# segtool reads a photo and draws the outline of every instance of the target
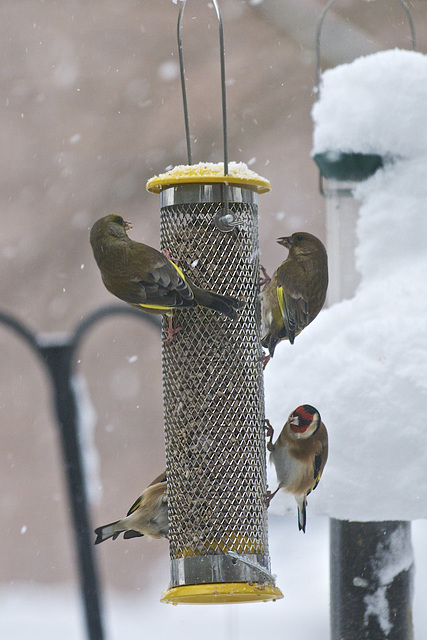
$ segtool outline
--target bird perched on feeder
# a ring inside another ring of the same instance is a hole
[[[286,237],[277,238],[278,243],[289,249],[289,254],[287,258],[274,273],[271,279],[267,277],[264,281],[265,287],[261,294],[263,302],[263,311],[265,326],[267,331],[261,341],[262,346],[269,350],[268,362],[269,357],[273,357],[276,345],[280,340],[287,339],[293,344],[295,338],[318,314],[324,304],[328,283],[328,269],[326,249],[320,240],[312,234],[305,232],[298,232]]]
[[[161,252],[147,245],[131,240],[127,234],[128,230],[132,228],[130,223],[123,220],[121,216],[112,214],[104,217],[95,222],[91,230],[90,239],[95,259],[100,270],[103,282],[109,292],[133,306],[149,313],[169,315],[169,329],[167,342],[171,341],[173,336],[179,329],[172,329],[172,310],[200,306],[216,310],[234,320],[237,316],[236,311],[244,305],[241,301],[231,297],[217,294],[198,287],[186,276],[178,266]]]
[[[168,506],[166,472],[164,472],[153,481],[131,507],[125,518],[100,527],[94,530],[97,536],[94,544],[98,544],[110,538],[114,540],[124,531],[124,538],[140,537],[146,535],[156,538],[167,538],[169,529],[168,524]]]
[[[273,493],[268,495],[268,504],[280,489],[293,494],[298,506],[298,522],[299,530],[305,532],[307,495],[317,487],[324,469],[328,455],[328,434],[325,426],[321,420],[319,411],[308,403],[296,408],[289,416],[276,442],[273,444],[272,440],[274,432],[270,422],[266,420],[266,430],[269,440],[267,447],[270,452],[270,459],[275,467],[279,485]]]

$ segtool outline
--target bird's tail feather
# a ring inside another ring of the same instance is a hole
[[[302,500],[298,500],[298,526],[300,531],[302,530],[305,534],[306,522],[306,506],[307,504],[305,496],[304,496]]]
[[[124,533],[123,537],[126,539],[137,537],[142,537],[145,535],[143,534],[133,530],[128,530]]]
[[[278,340],[273,337],[271,333],[267,333],[262,339],[261,341],[261,345],[269,351],[271,357],[273,357],[276,345],[277,345]]]
[[[218,294],[196,287],[192,282],[191,287],[196,300],[199,305],[215,310],[227,316],[232,319],[237,319],[237,310],[244,306],[244,302],[232,297]]]
[[[126,530],[120,526],[120,521],[115,521],[115,522],[105,525],[94,530],[97,536],[94,544],[98,544],[112,537],[114,541],[122,531]]]

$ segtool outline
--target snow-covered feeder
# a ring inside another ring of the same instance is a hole
[[[258,194],[270,190],[269,182],[248,169],[245,164],[231,162],[226,176],[223,164],[204,163],[176,167],[167,173],[155,177],[147,183],[147,190],[161,195],[161,244],[178,262],[179,266],[197,285],[220,294],[232,296],[246,302],[235,320],[203,307],[174,312],[174,324],[183,328],[169,345],[164,342],[162,351],[164,409],[170,534],[171,584],[162,601],[173,603],[213,603],[273,600],[283,596],[271,577],[267,535],[264,403],[259,293],[259,257],[257,208]],[[167,324],[166,319],[163,328],[166,336]]]
[[[353,198],[344,197],[353,195],[356,185],[375,173],[380,168],[424,153],[427,146],[427,127],[424,106],[427,102],[427,56],[414,51],[394,49],[359,58],[351,63],[338,66],[319,75],[319,99],[312,111],[314,130],[312,155],[327,183],[324,193],[327,197],[326,211],[327,223],[326,227],[327,243],[331,277],[328,293],[328,304],[351,297],[360,281],[354,258],[356,243],[356,227],[360,203]]]
[[[390,162],[424,152],[427,146],[427,134],[424,111],[419,108],[420,104],[427,104],[427,57],[415,51],[393,49],[358,58],[351,63],[338,66],[323,73],[320,80],[319,98],[311,111],[315,126],[314,133],[313,158],[325,178],[334,180],[360,182],[372,175],[381,167]]]
[[[427,517],[427,431],[424,418],[427,406],[427,300],[425,293],[427,270],[427,211],[427,56],[395,51],[396,66],[399,58],[417,60],[418,69],[419,99],[411,104],[411,116],[401,117],[402,127],[393,129],[394,142],[387,126],[383,127],[384,141],[377,137],[379,148],[400,150],[400,158],[378,170],[375,175],[356,186],[354,196],[361,202],[356,225],[356,263],[361,282],[350,299],[340,301],[321,312],[314,322],[298,336],[295,344],[281,343],[265,372],[266,412],[273,424],[284,423],[288,415],[281,398],[286,394],[289,407],[304,400],[318,407],[329,432],[330,451],[327,466],[309,506],[309,512],[354,521],[412,520]],[[293,504],[282,496],[271,503],[270,510],[293,508]],[[413,75],[408,65],[404,74]],[[395,96],[396,107],[401,97]]]

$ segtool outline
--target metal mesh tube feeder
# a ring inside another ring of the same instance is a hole
[[[246,304],[235,321],[208,309],[200,308],[174,312],[174,325],[184,327],[171,344],[164,344],[162,356],[164,409],[168,486],[171,568],[171,588],[163,599],[169,602],[229,602],[276,599],[281,596],[270,573],[267,536],[264,410],[260,309],[258,299],[259,262],[257,216],[258,191],[267,190],[268,181],[242,184],[230,175],[220,181],[209,165],[193,166],[191,173],[202,169],[198,182],[186,182],[186,177],[176,178],[173,171],[149,182],[147,188],[161,193],[161,242],[193,281],[204,288],[244,300]],[[226,186],[229,212],[238,223],[230,233],[219,230],[215,219],[224,206],[221,199]],[[166,336],[168,320],[164,320],[163,331]]]
[[[226,603],[274,600],[283,597],[270,572],[267,531],[265,434],[264,427],[263,352],[260,342],[261,318],[259,299],[258,194],[270,190],[269,182],[236,163],[228,165],[227,148],[222,26],[218,5],[214,2],[220,29],[221,76],[223,101],[224,145],[224,164],[203,163],[192,165],[182,52],[181,23],[185,2],[182,2],[178,21],[178,36],[189,164],[148,180],[147,190],[160,194],[161,222],[161,244],[196,285],[220,294],[236,297],[246,303],[235,320],[203,307],[173,312],[174,327],[183,327],[171,344],[163,343],[162,357],[164,417],[167,467],[171,584],[161,600],[170,603]],[[163,336],[167,334],[168,320],[163,320]]]

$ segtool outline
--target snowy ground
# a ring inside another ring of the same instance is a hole
[[[297,529],[295,515],[287,517],[273,516],[270,521],[270,550],[273,568],[279,586],[284,594],[284,599],[271,603],[207,606],[173,606],[160,603],[160,596],[167,586],[168,576],[167,558],[159,569],[157,582],[150,593],[118,593],[107,590],[105,627],[107,640],[146,637],[204,640],[257,640],[261,637],[277,638],[279,634],[291,640],[328,640],[329,636],[328,519],[321,517],[309,517],[307,533],[303,535]],[[85,636],[78,596],[69,586],[48,587],[33,584],[29,585],[3,585],[0,590],[0,639],[7,640],[82,640]],[[413,540],[416,568],[414,610],[415,638],[420,640],[425,636],[427,625],[427,613],[423,586],[427,580],[427,521],[415,521],[413,525]],[[199,632],[203,624],[203,635]]]

